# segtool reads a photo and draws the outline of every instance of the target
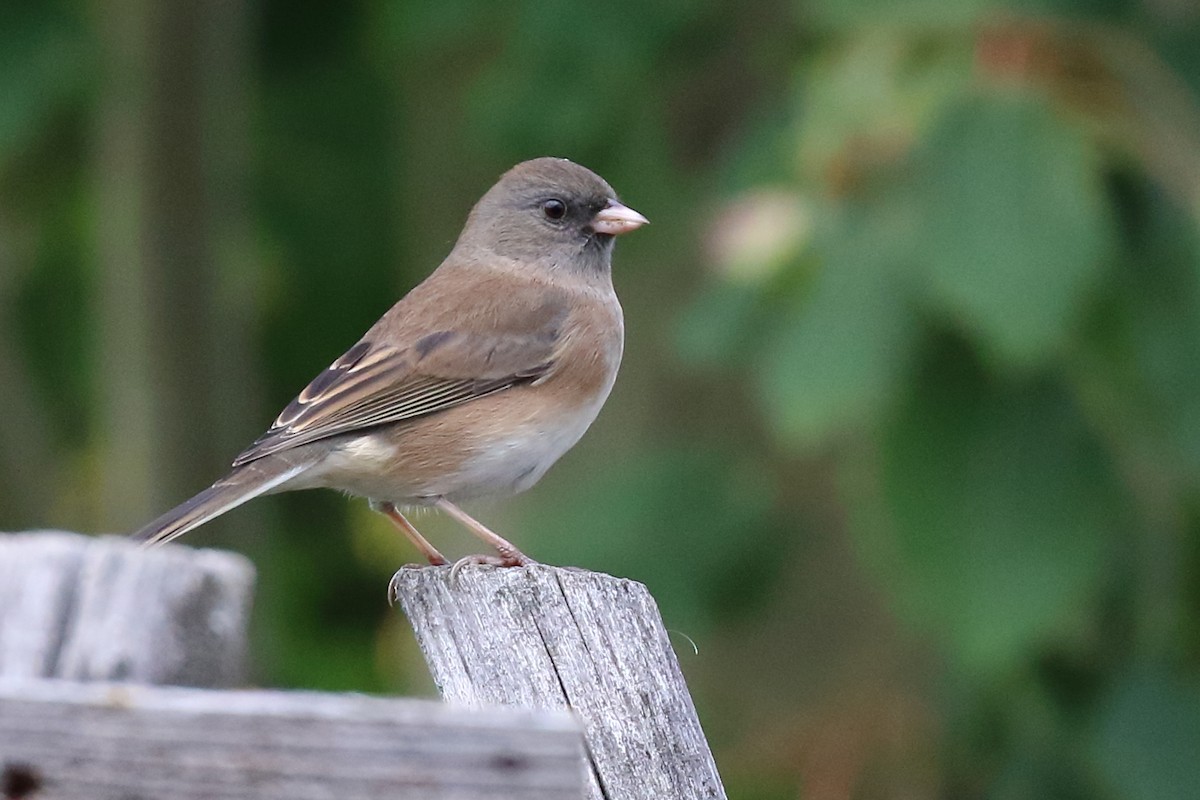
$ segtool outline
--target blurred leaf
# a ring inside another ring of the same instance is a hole
[[[981,336],[985,346],[1009,363],[1035,365],[1062,350],[1113,246],[1111,224],[1100,180],[1096,155],[1079,132],[1071,129],[1031,97],[1007,96],[970,98],[950,109],[923,149],[917,202],[923,207],[920,261],[928,266],[930,298],[969,332]]]
[[[781,307],[790,308],[796,288],[811,278],[813,258],[803,256],[811,243],[813,223],[811,209],[795,192],[766,189],[744,193],[727,204],[718,215],[709,238],[710,257],[723,280],[712,282],[680,317],[677,329],[677,350],[684,360],[703,367],[739,367],[751,360],[765,333],[776,327]]]
[[[1113,796],[1128,800],[1182,800],[1196,797],[1200,781],[1200,688],[1193,684],[1182,684],[1164,672],[1151,671],[1128,678],[1116,687],[1100,719],[1098,733],[1092,748],[1095,765],[1113,790]]]
[[[996,385],[980,372],[969,353],[946,348],[926,372],[904,409],[890,425],[882,441],[881,468],[882,516],[873,520],[859,511],[856,529],[870,559],[892,587],[901,606],[911,620],[938,633],[951,655],[971,671],[994,673],[1012,668],[1086,607],[1093,595],[1121,523],[1121,492],[1100,443],[1091,435],[1070,396],[1053,380],[1039,379],[1020,385]]]
[[[708,368],[732,366],[746,358],[752,345],[758,338],[758,331],[764,323],[763,303],[760,288],[743,283],[718,283],[710,286],[687,308],[679,320],[676,333],[676,349],[682,359],[691,364]]]
[[[806,303],[781,321],[765,343],[759,363],[759,390],[769,419],[784,438],[804,447],[851,426],[871,423],[898,392],[917,336],[914,317],[905,305],[901,266],[905,263],[903,216],[876,210],[869,214],[848,213],[826,221],[815,247],[824,258]]]
[[[1152,482],[1181,479],[1185,485],[1200,486],[1200,372],[1194,368],[1200,347],[1200,233],[1188,213],[1143,177],[1120,174],[1112,181],[1123,230],[1130,232],[1124,237],[1125,253],[1115,262],[1114,279],[1099,297],[1090,315],[1072,373],[1086,400],[1090,412],[1122,448],[1143,454],[1143,470],[1150,469],[1158,475]]]
[[[914,35],[889,28],[872,26],[855,33],[848,42],[823,55],[806,74],[803,123],[798,159],[809,177],[839,193],[854,189],[862,176],[905,157],[947,102],[961,95],[970,78],[971,48],[961,36],[949,36],[940,31]]]
[[[1200,233],[1180,208],[1157,197],[1147,206],[1136,251],[1122,264],[1124,270],[1117,288],[1127,324],[1121,330],[1127,350],[1123,353],[1133,371],[1131,386],[1146,393],[1139,397],[1125,426],[1141,428],[1152,425],[1159,437],[1156,446],[1165,455],[1170,453],[1194,485],[1200,485],[1200,370],[1196,370],[1196,357],[1200,350]],[[1103,323],[1114,328],[1115,314]]]

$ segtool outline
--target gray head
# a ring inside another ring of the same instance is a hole
[[[481,248],[501,257],[522,261],[537,261],[551,268],[593,271],[610,269],[614,237],[647,223],[643,216],[621,204],[611,186],[592,171],[565,159],[544,157],[520,163],[504,174],[473,208],[456,247]]]

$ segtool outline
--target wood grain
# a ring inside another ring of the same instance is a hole
[[[241,682],[255,570],[246,559],[233,553],[177,547],[146,550],[120,537],[97,538],[68,533],[45,531],[0,536],[0,676],[16,678],[61,678],[218,687],[234,686]]]
[[[393,579],[393,590],[411,622],[441,695],[450,704],[475,708],[502,705],[539,709],[571,709],[583,723],[589,751],[589,797],[599,800],[725,798],[724,790],[654,599],[643,584],[586,571],[536,565],[519,568],[466,567],[452,582],[449,567],[403,568]]]
[[[296,692],[243,692],[59,681],[0,680],[0,768],[5,783],[33,780],[38,792],[27,796],[57,800],[249,800],[492,800],[575,800],[583,796],[582,742],[577,722],[566,713],[454,709],[435,702]]]

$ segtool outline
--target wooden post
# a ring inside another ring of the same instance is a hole
[[[452,704],[470,706],[513,705],[529,708],[570,708],[579,716],[585,731],[590,765],[589,796],[595,800],[673,799],[681,800],[725,798],[724,790],[654,600],[642,584],[588,571],[535,565],[521,568],[466,567],[452,580],[448,567],[404,568],[393,579],[393,591],[407,614],[443,698]]]
[[[227,691],[55,681],[0,681],[0,796],[52,800],[128,800],[135,797],[186,800],[576,800],[583,796],[582,744],[577,722],[564,712],[453,709],[434,702],[301,692]]]
[[[233,553],[176,546],[146,550],[120,537],[97,538],[62,532],[35,532],[0,536],[0,678],[58,678],[217,687],[235,686],[241,682],[254,572],[248,560]]]
[[[340,800],[579,800],[584,792],[584,748],[578,721],[562,711],[466,710],[429,702],[299,692],[233,691],[139,685],[153,682],[225,687],[239,681],[254,570],[241,556],[178,546],[147,550],[121,539],[43,532],[0,536],[0,796],[61,800],[126,800],[133,797],[181,800],[297,800],[333,798]]]

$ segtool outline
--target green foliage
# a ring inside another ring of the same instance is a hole
[[[60,3],[9,2],[0,14],[0,96],[5,99],[0,105],[0,162],[30,145],[55,113],[61,113],[79,94],[86,82],[87,68],[86,41],[69,13]]]
[[[1107,212],[1096,149],[1043,103],[1021,95],[967,98],[947,108],[916,158],[920,176],[914,199],[918,206],[918,259],[928,271],[930,301],[997,355],[998,361],[1026,367],[1040,365],[1063,349],[1110,253],[1114,230]]]
[[[700,654],[677,641],[732,797],[1164,798],[1195,795],[1200,640],[1200,17],[1189,5],[1118,0],[814,0],[746,5],[720,0],[573,5],[540,1],[261,3],[245,6],[251,25],[220,40],[176,4],[85,13],[74,4],[20,2],[4,8],[0,28],[0,440],[48,454],[57,509],[5,493],[0,529],[32,519],[90,529],[105,526],[97,471],[154,472],[155,465],[106,463],[110,401],[131,378],[105,363],[98,294],[108,307],[157,315],[162,262],[135,288],[105,252],[139,253],[164,218],[152,204],[202,194],[214,214],[170,223],[199,231],[206,271],[228,277],[243,306],[197,292],[166,316],[192,337],[205,313],[225,323],[212,361],[246,396],[235,398],[258,427],[447,252],[471,202],[511,162],[545,153],[571,157],[597,170],[654,223],[618,246],[614,279],[627,313],[626,362],[598,425],[541,485],[499,511],[499,528],[540,559],[629,575],[650,585],[671,628],[694,639]],[[385,575],[414,555],[345,498],[315,493],[262,500],[261,535],[237,538],[261,569],[256,675],[268,685],[390,691],[421,682],[383,604]],[[207,418],[217,439],[243,423],[201,411],[199,400],[138,433],[159,441]],[[204,125],[197,162],[163,142],[138,150],[169,125]],[[104,184],[130,198],[128,227],[103,227]],[[145,86],[112,85],[111,54],[141,65]],[[475,545],[419,517],[451,555]],[[0,453],[0,481],[17,486],[30,468]],[[250,92],[203,94],[236,72]],[[38,407],[16,409],[18,381]],[[165,18],[176,24],[168,41],[151,33]],[[197,386],[213,374],[188,364]]]
[[[1181,157],[1173,168],[1194,183],[1190,190],[1158,160],[1174,137],[1189,137],[1195,98],[1173,94],[1171,111],[1140,109],[1113,100],[1166,79],[1130,46],[1065,23],[993,21],[969,34],[939,4],[897,4],[883,26],[862,24],[868,4],[848,4],[826,19],[836,31],[802,79],[793,150],[802,156],[771,178],[754,172],[744,204],[766,189],[791,200],[790,223],[761,202],[753,219],[736,218],[735,246],[717,249],[726,289],[709,288],[681,321],[680,353],[708,370],[749,367],[771,440],[798,456],[832,451],[856,549],[905,625],[932,638],[954,681],[952,717],[970,742],[946,780],[969,796],[1020,797],[1120,797],[1187,796],[1200,777],[1195,760],[1181,756],[1193,743],[1194,700],[1148,664],[1176,663],[1196,611],[1184,601],[1196,528],[1197,371],[1200,255],[1195,187],[1200,160]],[[812,232],[790,250],[771,249],[788,227]],[[1094,753],[1072,746],[1100,729]],[[1031,678],[1059,658],[1075,666]],[[1160,720],[1162,748],[1145,744]]]
[[[739,454],[719,451],[647,449],[621,467],[569,488],[550,500],[528,524],[529,537],[550,562],[583,564],[614,574],[626,575],[661,588],[660,604],[667,626],[693,636],[704,632],[715,622],[737,617],[762,601],[762,593],[771,584],[780,566],[774,555],[783,544],[779,525],[770,515],[769,479],[758,465]]]
[[[1063,386],[1048,377],[998,384],[984,375],[971,353],[949,346],[926,365],[906,403],[888,424],[881,442],[881,499],[888,512],[885,530],[873,530],[869,521],[856,526],[869,545],[871,560],[890,583],[913,623],[935,628],[951,656],[970,669],[993,677],[1016,669],[1090,610],[1104,573],[1115,555],[1114,542],[1128,526],[1118,480],[1101,445]]]
[[[833,431],[844,430],[880,413],[894,398],[909,361],[917,334],[913,312],[904,301],[903,251],[895,248],[894,228],[886,212],[871,213],[853,209],[831,223],[814,244],[823,257],[804,308],[793,307],[762,345],[759,374],[761,401],[781,434],[801,444],[814,444]]]
[[[1114,688],[1099,717],[1092,750],[1095,766],[1113,796],[1139,800],[1180,800],[1194,796],[1196,785],[1195,753],[1200,752],[1200,688],[1194,681],[1182,682],[1160,670],[1125,676]]]

